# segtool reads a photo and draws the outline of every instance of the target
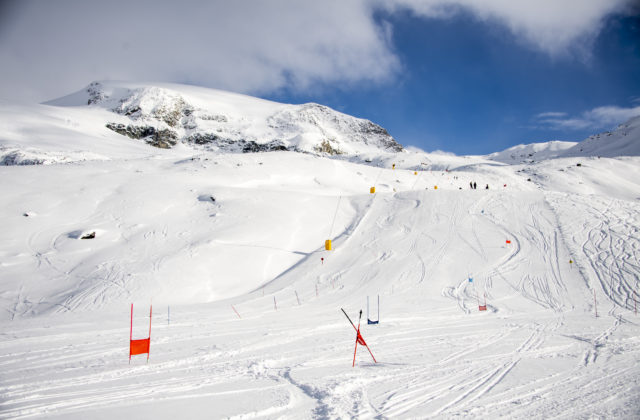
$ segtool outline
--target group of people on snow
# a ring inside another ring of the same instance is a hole
[[[470,188],[475,190],[476,188],[477,190],[477,185],[475,181],[470,181]],[[486,183],[485,189],[489,189],[489,185],[487,184]]]

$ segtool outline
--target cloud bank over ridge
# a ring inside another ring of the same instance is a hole
[[[401,60],[394,50],[392,39],[393,28],[386,17],[405,10],[426,19],[448,19],[460,13],[468,13],[480,21],[506,28],[524,46],[554,56],[586,51],[600,31],[607,17],[613,13],[624,13],[632,4],[629,0],[564,1],[454,0],[325,1],[321,2],[276,0],[267,2],[241,0],[232,2],[195,0],[181,3],[143,1],[127,2],[120,0],[110,2],[66,0],[47,3],[28,0],[13,3],[3,9],[0,21],[0,60],[3,64],[4,79],[0,84],[0,98],[43,101],[69,92],[92,80],[109,79],[184,82],[253,94],[283,90],[304,91],[325,85],[343,85],[348,87],[358,83],[386,83],[399,77],[402,69]]]

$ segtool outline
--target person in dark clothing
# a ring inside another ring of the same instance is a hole
[[[485,188],[486,189],[488,190],[489,188],[488,183]]]
[[[473,189],[477,189],[477,186],[476,182],[473,182]]]
[[[470,182],[470,188],[473,189],[473,184],[474,183]]]

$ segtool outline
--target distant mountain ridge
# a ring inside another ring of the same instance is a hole
[[[553,141],[514,146],[499,152],[494,153],[484,156],[488,159],[508,164],[530,163],[548,159],[570,157],[608,157],[631,156],[640,156],[640,115],[620,125],[614,130],[595,134],[580,142]]]
[[[383,152],[400,152],[403,148],[386,130],[373,122],[344,114],[325,106],[313,103],[291,105],[278,103],[233,93],[191,86],[170,84],[147,84],[116,82],[94,82],[81,91],[46,103],[53,106],[83,106],[104,108],[114,114],[112,121],[105,121],[105,126],[111,130],[134,139],[142,139],[152,146],[170,148],[181,142],[210,149],[232,152],[250,152],[284,150],[321,154],[353,156],[362,153]]]
[[[509,164],[526,163],[559,157],[567,150],[578,144],[575,142],[553,141],[547,142],[516,145],[500,152],[493,153],[486,156],[487,159]]]
[[[597,156],[604,157],[633,156],[640,156],[640,115],[632,118],[625,123],[621,124],[614,130],[593,135],[577,144],[563,153],[561,157]]]

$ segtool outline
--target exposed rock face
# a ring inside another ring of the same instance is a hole
[[[44,159],[35,157],[31,158],[23,156],[25,154],[18,150],[15,150],[4,155],[0,160],[0,166],[13,166],[17,165],[21,166],[34,165],[40,165],[44,163]]]
[[[284,150],[304,152],[316,154],[353,156],[366,151],[400,152],[402,148],[385,129],[370,121],[343,114],[325,106],[312,103],[300,105],[285,105],[228,93],[219,93],[220,99],[204,88],[205,93],[214,98],[212,102],[197,100],[192,103],[193,97],[181,91],[151,86],[137,86],[112,84],[104,85],[98,81],[87,86],[88,104],[103,107],[130,120],[131,124],[108,122],[107,128],[134,139],[144,139],[147,143],[156,147],[169,148],[181,141],[190,145],[233,152],[258,152]],[[226,105],[225,100],[231,100],[232,106]]]
[[[344,153],[341,150],[334,148],[329,141],[330,140],[323,140],[320,144],[314,148],[318,152],[323,153],[331,155],[339,155]]]
[[[93,82],[87,87],[87,91],[89,95],[89,99],[88,100],[87,105],[97,104],[105,99],[102,89],[102,85],[98,82]]]
[[[244,153],[257,152],[284,151],[298,151],[294,148],[287,148],[281,140],[274,140],[268,143],[259,144],[254,141],[249,141],[242,139],[238,140],[223,138],[215,134],[208,134],[196,133],[186,138],[185,141],[189,143],[193,143],[199,145],[214,145],[219,148],[229,152],[240,152]]]
[[[178,139],[177,133],[168,129],[163,129],[157,130],[153,127],[149,126],[138,126],[113,123],[107,123],[106,127],[118,133],[134,139],[143,139],[150,145],[160,148],[170,148],[176,144]]]

